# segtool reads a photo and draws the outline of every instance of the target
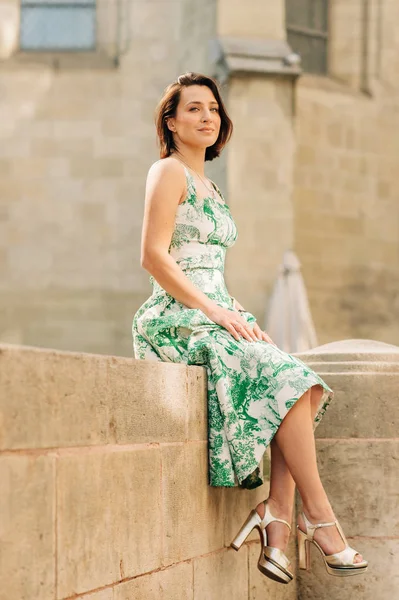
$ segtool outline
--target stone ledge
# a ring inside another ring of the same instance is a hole
[[[317,347],[306,352],[298,353],[295,355],[308,364],[333,363],[345,363],[356,362],[356,365],[368,364],[373,367],[376,360],[379,363],[399,364],[399,347],[397,346],[378,341],[366,339],[350,339],[328,343]]]
[[[381,342],[364,339],[355,339],[330,343],[296,355],[318,373],[335,392],[335,396],[325,416],[316,430],[316,438],[395,438],[397,434],[397,424],[399,417],[399,347]]]
[[[207,439],[206,373],[204,368],[161,362],[143,361],[127,358],[57,351],[10,345],[0,345],[0,450],[81,446],[181,441]]]
[[[219,77],[224,80],[233,75],[241,74],[276,75],[295,78],[301,74],[300,57],[294,53],[285,40],[259,39],[224,36],[212,41],[211,50]]]

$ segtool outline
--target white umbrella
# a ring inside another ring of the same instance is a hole
[[[305,287],[301,272],[301,264],[293,251],[289,250],[284,253],[283,262],[279,268],[278,276],[271,295],[266,316],[265,327],[266,331],[280,349],[290,353],[306,351],[318,345],[316,334],[310,310]]]

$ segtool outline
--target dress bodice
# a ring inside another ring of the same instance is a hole
[[[170,254],[183,270],[202,268],[224,270],[224,265],[226,249],[232,246],[237,238],[237,228],[229,209],[219,188],[214,184],[215,189],[220,197],[220,201],[210,196],[198,199],[193,178],[186,167],[187,192],[185,200],[177,207],[174,230],[169,250]]]

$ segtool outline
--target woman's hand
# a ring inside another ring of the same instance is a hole
[[[265,331],[262,331],[257,323],[255,323],[253,329],[254,333],[257,335],[258,339],[272,344],[276,346],[277,347],[275,343],[268,335]]]
[[[206,314],[211,320],[225,328],[238,342],[242,336],[246,341],[259,341],[260,338],[256,335],[248,322],[242,317],[238,311],[234,311],[215,305],[217,306],[213,308]]]
[[[252,330],[255,335],[256,335],[257,339],[258,340],[273,344],[273,345],[277,346],[275,343],[268,335],[265,331],[262,331],[257,323],[255,323]],[[245,310],[241,304],[236,300],[238,299],[233,298],[233,304],[234,308],[236,311]]]

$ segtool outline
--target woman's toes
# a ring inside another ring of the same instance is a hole
[[[354,563],[361,563],[363,560],[363,558],[361,554],[357,553],[354,558]]]

